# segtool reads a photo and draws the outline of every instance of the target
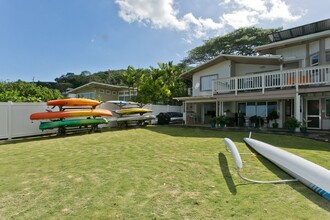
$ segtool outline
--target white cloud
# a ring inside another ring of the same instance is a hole
[[[173,29],[179,31],[184,31],[188,33],[188,42],[193,38],[199,38],[203,37],[210,31],[218,30],[224,27],[224,24],[220,22],[218,23],[209,18],[197,18],[191,13],[186,14],[180,18],[178,16],[178,11],[174,9],[173,4],[173,0],[159,0],[155,1],[147,0],[116,0],[116,3],[120,6],[119,16],[124,20],[130,23],[135,22],[139,22],[145,24],[150,25],[154,28],[166,28]]]
[[[219,8],[218,12],[220,12],[218,21],[208,18],[197,17],[191,13],[184,14],[183,16],[179,16],[179,10],[174,8],[174,0],[118,0],[114,1],[119,5],[119,16],[125,21],[131,23],[138,22],[151,27],[160,29],[164,28],[187,32],[186,42],[190,42],[194,39],[206,37],[210,32],[215,33],[222,31],[227,27],[237,28],[255,25],[263,21],[283,20],[287,22],[294,21],[300,18],[302,15],[293,15],[290,10],[290,6],[286,4],[284,0],[220,0],[220,4],[214,6]],[[192,4],[196,1],[204,1],[202,0],[191,0]]]
[[[302,15],[293,15],[290,10],[290,6],[285,3],[284,0],[222,0],[219,5],[226,5],[231,7],[233,11],[232,12],[223,14],[221,18],[225,20],[227,24],[235,28],[237,28],[255,25],[262,21],[273,21],[278,19],[283,20],[287,22],[291,22],[301,18]]]

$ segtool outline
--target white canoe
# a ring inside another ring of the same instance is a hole
[[[251,147],[259,153],[282,169],[295,178],[313,190],[321,195],[325,198],[330,201],[330,171],[327,169],[303,158],[284,150],[263,142],[250,138],[243,138],[246,144]]]

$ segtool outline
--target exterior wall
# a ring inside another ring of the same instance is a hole
[[[297,60],[301,60],[304,63],[305,63],[305,61],[307,53],[306,49],[306,45],[301,45],[297,46],[294,46],[280,49],[276,50],[276,55],[282,55],[284,59],[284,61],[287,60],[293,59]],[[300,67],[305,67],[305,65],[304,64]]]
[[[276,71],[280,69],[280,67],[275,65],[264,65],[246,64],[235,64],[235,76],[244,76],[250,74],[265,72]]]
[[[75,94],[70,94],[69,97],[80,97],[79,94],[86,93],[91,93],[95,94],[95,97],[92,98],[98,99],[103,102],[111,100],[118,100],[119,94],[120,91],[128,91],[126,90],[122,90],[119,91],[115,90],[111,90],[97,87],[98,88],[86,89],[82,89],[78,90]],[[89,96],[88,98],[90,98]]]
[[[218,76],[218,78],[223,78],[230,77],[231,75],[231,70],[230,66],[231,62],[230,61],[226,61],[215,65],[211,67],[194,74],[193,76],[192,91],[192,95],[195,96],[203,96],[212,95],[212,91],[201,91],[201,77],[204,76],[213,75],[217,74]]]
[[[9,139],[14,138],[34,135],[38,135],[52,133],[56,133],[57,130],[49,130],[43,131],[39,130],[39,121],[34,121],[32,122],[29,118],[31,113],[39,112],[43,112],[47,107],[46,103],[20,103],[4,102],[0,102],[0,124],[3,126],[0,126],[0,139]]]

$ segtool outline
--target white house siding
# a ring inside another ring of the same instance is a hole
[[[223,78],[230,77],[230,61],[226,61],[221,63],[220,63],[194,74],[193,79],[193,85],[192,83],[193,89],[193,96],[204,96],[211,95],[212,93],[212,91],[201,91],[201,87],[200,83],[201,79],[199,79],[203,76],[213,75],[217,74],[218,76],[218,78]]]
[[[298,46],[294,46],[280,49],[276,50],[276,54],[278,55],[282,55],[284,58],[284,60],[296,59],[297,60],[305,60],[306,56],[306,45],[300,45]]]
[[[274,71],[279,70],[279,66],[273,65],[264,65],[246,64],[236,64],[235,67],[235,76],[244,76],[249,74],[265,72]]]

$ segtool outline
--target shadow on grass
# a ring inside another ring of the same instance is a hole
[[[228,163],[227,159],[223,153],[219,153],[218,156],[219,163],[220,169],[224,178],[228,188],[232,195],[236,195],[237,193],[236,187],[233,181],[231,174],[229,170]]]

